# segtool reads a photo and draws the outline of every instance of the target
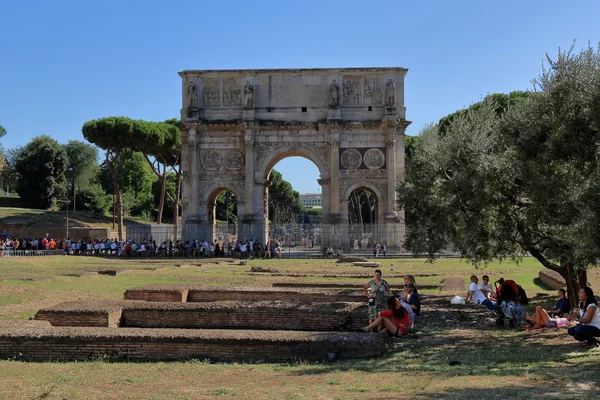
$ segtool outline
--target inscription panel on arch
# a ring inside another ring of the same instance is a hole
[[[386,169],[387,160],[385,155],[387,150],[385,147],[369,147],[367,148],[340,148],[339,154],[340,152],[339,167],[340,171],[349,170],[361,170],[368,169],[373,170]]]

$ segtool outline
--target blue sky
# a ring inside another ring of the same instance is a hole
[[[0,1],[0,122],[10,133],[1,140],[5,149],[24,144],[39,134],[47,134],[64,143],[71,139],[82,140],[81,127],[86,120],[113,115],[152,120],[162,120],[177,116],[180,108],[180,79],[176,72],[188,69],[398,66],[409,68],[405,83],[405,101],[408,119],[413,121],[407,132],[415,136],[425,124],[479,100],[488,93],[531,88],[530,82],[540,71],[545,52],[555,55],[559,47],[567,49],[576,38],[578,48],[590,41],[595,46],[600,39],[600,2],[591,0],[571,2],[528,0],[483,1],[479,0],[367,1],[186,1],[78,0],[36,1]],[[289,158],[275,165],[300,193],[317,191],[318,169],[309,161],[299,158]]]

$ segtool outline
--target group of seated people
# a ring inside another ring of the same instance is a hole
[[[406,336],[413,326],[415,318],[419,317],[421,308],[420,299],[413,275],[406,275],[404,278],[404,290],[400,291],[397,296],[393,296],[390,286],[387,281],[383,280],[381,270],[374,270],[374,278],[364,285],[364,292],[369,301],[368,310],[369,325],[362,328],[365,332],[377,332],[395,337],[401,337]]]
[[[600,343],[595,337],[600,337],[600,309],[597,304],[593,290],[587,286],[583,286],[578,293],[578,307],[572,310],[564,289],[558,289],[558,301],[552,310],[546,310],[540,306],[536,307],[535,317],[526,317],[527,321],[532,324],[534,328],[550,328],[567,327],[567,333],[572,336],[577,340],[583,342],[585,347],[598,347]]]
[[[578,307],[573,310],[563,288],[557,290],[558,301],[552,310],[547,310],[540,306],[535,307],[535,315],[527,316],[523,307],[517,307],[524,313],[518,317],[529,323],[533,329],[568,327],[567,333],[579,341],[585,342],[585,347],[598,347],[600,343],[595,337],[600,337],[600,309],[597,304],[593,291],[589,286],[583,286],[578,293]],[[487,274],[482,277],[483,282],[479,283],[477,276],[472,275],[465,302],[479,304],[498,312],[498,301],[497,296],[490,283]],[[510,312],[503,308],[502,312],[506,314]],[[500,283],[505,283],[501,278]]]
[[[521,299],[519,292],[520,287],[513,281],[499,279],[498,294],[490,284],[489,276],[483,275],[481,284],[476,276],[472,275],[465,302],[483,305],[492,310],[501,312],[509,317],[527,321],[535,328],[544,328],[567,327],[567,332],[577,340],[583,342],[585,347],[599,347],[600,343],[595,337],[600,337],[600,309],[597,304],[593,291],[589,286],[583,286],[578,293],[578,308],[572,310],[564,289],[558,289],[558,301],[553,309],[547,310],[540,306],[536,307],[535,316],[527,316],[524,307],[519,303]],[[367,297],[369,302],[368,311],[369,325],[362,328],[365,332],[377,332],[396,337],[406,336],[413,326],[415,318],[419,317],[421,308],[420,299],[414,277],[408,274],[404,278],[405,282],[404,289],[398,295],[393,296],[389,283],[382,278],[381,270],[375,270],[373,279],[364,285],[364,293]],[[504,291],[509,292],[514,292],[514,297],[507,297],[503,295]]]

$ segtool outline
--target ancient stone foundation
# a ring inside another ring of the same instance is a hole
[[[228,360],[260,360],[285,361],[293,359],[326,359],[332,355],[339,359],[376,356],[385,353],[385,341],[381,335],[370,335],[362,333],[332,332],[267,331],[175,329],[129,329],[68,327],[53,327],[44,321],[1,321],[0,326],[0,358],[10,358],[39,361],[55,360],[80,361],[99,359],[170,360],[197,358],[206,358]]]
[[[313,302],[364,302],[365,298],[359,290],[321,289],[290,289],[278,288],[220,287],[207,287],[190,284],[156,284],[130,289],[125,292],[124,300],[167,301],[208,302],[232,300],[237,301],[259,301],[263,300],[282,301]]]
[[[228,301],[191,303],[128,301],[80,301],[62,303],[39,311],[34,319],[47,321],[54,326],[101,327],[124,327],[206,329],[230,328],[241,329],[322,331],[356,331],[367,324],[365,303],[350,302],[346,303],[305,303],[273,301],[258,301],[242,302]]]
[[[355,290],[256,288],[208,288],[195,285],[152,285],[128,290],[123,297],[137,300],[67,302],[40,310],[33,321],[0,321],[0,358],[12,358],[32,360],[67,360],[114,359],[169,360],[192,358],[206,358],[228,360],[264,360],[281,361],[293,359],[311,359],[315,360],[368,357],[384,354],[386,347],[384,336],[359,332],[359,328],[367,324],[365,298]]]

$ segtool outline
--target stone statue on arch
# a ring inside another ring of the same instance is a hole
[[[250,81],[247,81],[245,86],[244,87],[244,108],[254,108],[254,88]]]

